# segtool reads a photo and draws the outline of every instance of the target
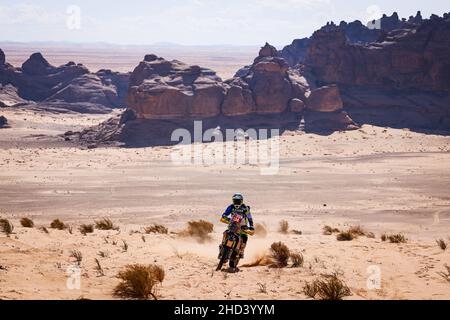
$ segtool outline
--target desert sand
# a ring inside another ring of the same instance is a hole
[[[16,227],[10,238],[0,233],[0,299],[114,299],[112,292],[118,281],[116,274],[126,265],[136,263],[156,263],[165,269],[166,277],[159,291],[161,299],[308,299],[302,291],[304,284],[322,274],[339,272],[352,291],[351,299],[450,299],[449,282],[439,275],[450,262],[450,250],[443,251],[436,244],[437,239],[450,240],[450,137],[365,125],[360,130],[323,135],[286,131],[281,138],[281,161],[279,175],[262,176],[258,167],[248,165],[178,166],[171,162],[173,147],[131,148],[108,147],[89,150],[56,136],[68,130],[79,130],[107,119],[112,115],[53,114],[20,109],[2,109],[1,113],[8,118],[11,128],[0,130],[0,217],[9,219]],[[243,264],[250,262],[268,250],[273,242],[282,241],[292,250],[304,254],[304,267],[276,269],[266,267],[242,268],[238,274],[215,272],[219,243],[225,226],[218,221],[234,192],[242,192],[252,209],[255,221],[267,225],[267,237],[251,237]],[[174,233],[184,229],[189,220],[208,220],[216,225],[211,240],[201,243],[192,238],[184,238]],[[325,224],[342,229],[357,225],[375,234],[375,238],[359,237],[351,242],[338,242],[335,236],[322,235]],[[75,264],[69,252],[76,249],[82,253],[80,290],[67,289],[67,268]],[[106,216],[120,227],[120,231],[99,231],[84,236],[77,230],[80,224],[89,223]],[[367,283],[371,266],[380,267],[381,288],[369,290]],[[403,233],[409,240],[404,245],[381,242],[382,233]],[[144,234],[143,228],[154,223],[162,224],[170,229],[167,235]],[[72,233],[50,229],[49,224],[55,217],[72,226]],[[279,233],[278,227],[280,220],[288,220],[291,230],[302,230],[302,235]],[[22,217],[32,218],[36,225],[32,230],[21,227],[19,221]],[[101,262],[104,277],[95,270],[95,258]],[[42,226],[48,227],[49,235],[38,229]],[[106,252],[106,257],[99,257],[99,251]],[[124,240],[129,250],[122,249]]]

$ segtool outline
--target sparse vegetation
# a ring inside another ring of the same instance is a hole
[[[346,232],[343,231],[338,234],[336,238],[339,241],[352,241],[355,237],[356,236],[352,233],[348,231]]]
[[[438,272],[438,276],[439,275],[443,278],[450,283],[450,268],[447,264],[446,266],[445,264],[446,272]]]
[[[357,237],[360,236],[365,236],[367,233],[362,227],[358,225],[359,226],[353,226],[347,231]]]
[[[144,229],[147,234],[153,233],[160,234],[168,234],[168,228],[162,225],[154,224],[154,225],[147,227]]]
[[[0,219],[0,230],[4,233],[5,233],[8,238],[13,232],[14,230],[14,227],[12,223],[7,219]]]
[[[103,218],[103,219],[96,221],[95,222],[95,228],[99,230],[114,230],[118,231],[119,229],[119,227],[115,226],[111,220],[107,218]]]
[[[127,252],[129,247],[127,242],[124,240],[122,240],[122,248],[124,252]]]
[[[326,300],[342,300],[343,298],[351,295],[351,291],[345,283],[335,274],[331,275],[323,275],[318,279],[315,280],[311,283],[306,283],[303,289],[304,294],[309,297],[313,299]]]
[[[61,220],[57,219],[56,219],[52,221],[50,225],[50,228],[59,230],[63,230],[67,228],[67,227]]]
[[[396,234],[388,236],[390,243],[395,243],[399,244],[400,243],[405,243],[407,242],[407,238],[402,234]]]
[[[267,229],[265,225],[260,223],[256,223],[255,226],[255,236],[261,238],[265,238],[267,235]]]
[[[200,221],[190,221],[188,222],[188,226],[186,230],[180,233],[180,235],[194,237],[201,241],[201,242],[206,241],[211,239],[210,234],[211,233],[212,233],[214,229],[214,225],[212,223],[202,220],[198,220]]]
[[[284,220],[282,220],[281,222],[280,220],[279,227],[279,232],[283,234],[287,234],[289,230],[289,225],[288,221]]]
[[[25,217],[20,220],[20,222],[22,227],[27,228],[33,228],[34,226],[34,221],[29,218]]]
[[[144,243],[146,242],[146,239],[144,235],[142,235],[141,238]]]
[[[298,230],[292,230],[291,233],[295,235],[302,235],[303,234],[302,231]]]
[[[79,228],[80,233],[85,236],[89,233],[93,233],[94,231],[94,225],[92,224],[82,224]]]
[[[303,266],[304,262],[304,258],[302,254],[300,253],[291,253],[290,256],[290,258],[292,262],[292,268],[298,268]]]
[[[99,251],[98,255],[102,258],[108,258],[109,256],[109,252],[105,251]]]
[[[331,228],[333,227],[327,225],[323,227],[323,234],[326,235],[332,235],[334,233],[339,233],[340,231],[340,230],[336,228]]]
[[[47,234],[49,234],[49,232],[47,228],[43,226],[39,228],[39,230]]]
[[[99,275],[100,276],[105,276],[104,270],[103,269],[101,265],[99,260],[96,257],[95,259],[96,265],[95,269]]]
[[[440,239],[436,241],[440,249],[442,249],[444,252],[447,248],[447,244],[444,239]]]
[[[384,242],[386,242],[388,238],[389,237],[385,234],[382,234],[381,236],[381,240]]]
[[[117,276],[121,281],[114,289],[114,295],[121,298],[136,299],[149,299],[150,297],[156,300],[158,299],[157,285],[163,282],[165,275],[164,269],[156,265],[150,265],[148,266],[136,264],[136,265],[127,265],[124,270],[120,272]]]
[[[267,294],[267,288],[266,284],[258,283],[257,284],[259,288],[259,293]]]
[[[72,250],[71,252],[70,250],[70,257],[75,259],[76,262],[80,265],[82,261],[82,253],[80,251],[76,250]]]
[[[288,265],[288,261],[291,255],[289,249],[284,243],[280,242],[276,242],[271,245],[270,256],[272,260],[272,262],[271,267],[276,268],[282,268],[287,266]]]
[[[69,226],[67,227],[69,234],[73,234],[73,227],[71,226]]]

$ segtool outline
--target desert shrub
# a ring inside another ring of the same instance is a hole
[[[346,232],[343,231],[338,234],[336,238],[337,238],[338,241],[352,241],[355,237],[356,236],[352,233],[348,231]]]
[[[94,225],[92,224],[82,224],[79,228],[79,230],[81,234],[86,236],[89,233],[93,233],[94,231]]]
[[[99,275],[100,276],[104,276],[105,274],[100,262],[96,257],[95,260],[96,264],[95,269]]]
[[[396,234],[388,236],[390,243],[406,243],[407,241],[406,237],[402,234]]]
[[[122,248],[124,252],[127,252],[129,247],[127,242],[124,240],[122,240]]]
[[[303,234],[302,231],[298,230],[292,230],[291,233],[295,235],[302,235]]]
[[[265,225],[260,223],[256,223],[255,226],[255,236],[259,237],[260,238],[265,238],[267,235],[267,229]]]
[[[374,239],[376,238],[375,234],[372,232],[368,232],[366,235],[367,238]]]
[[[99,230],[119,230],[119,227],[115,226],[111,220],[107,218],[103,218],[103,219],[96,221],[95,222],[95,228]]]
[[[353,226],[347,231],[350,233],[356,236],[364,236],[366,235],[366,231],[360,226]]]
[[[336,275],[324,275],[320,278],[315,280],[311,283],[306,283],[303,289],[304,294],[309,297],[314,299],[325,300],[342,300],[343,298],[351,295],[351,291],[347,285]]]
[[[270,257],[272,261],[271,267],[278,268],[282,268],[287,266],[288,265],[288,261],[291,255],[289,249],[284,243],[280,242],[276,242],[271,245],[270,253]]]
[[[72,250],[69,255],[70,257],[75,259],[75,261],[79,264],[81,264],[82,258],[82,253],[80,251],[76,250]]]
[[[14,227],[12,223],[7,219],[0,219],[0,230],[7,235],[8,238],[13,232],[14,228]]]
[[[135,265],[127,265],[123,271],[119,272],[117,276],[121,281],[114,289],[114,295],[121,298],[142,299],[148,299],[151,297],[156,300],[157,300],[158,295],[156,286],[163,282],[165,275],[164,270],[160,267],[156,265],[150,265],[148,266],[136,264]]]
[[[323,227],[323,234],[326,235],[332,235],[334,233],[339,233],[340,231],[340,230],[336,228],[332,228],[332,227],[327,225]]]
[[[300,253],[291,253],[290,256],[290,258],[292,262],[292,267],[295,268],[302,267],[304,263],[304,258],[302,254]]]
[[[61,220],[57,219],[56,219],[52,221],[50,225],[50,228],[54,229],[63,230],[67,228],[67,227]]]
[[[281,222],[280,220],[279,227],[279,232],[285,234],[287,234],[289,230],[289,225],[288,221],[284,220],[282,220]]]
[[[43,226],[39,228],[39,230],[47,234],[49,234],[49,232],[47,228]]]
[[[147,227],[144,229],[147,234],[153,233],[162,234],[168,234],[168,228],[162,225],[154,224],[154,225]]]
[[[438,276],[439,275],[444,279],[449,282],[450,282],[450,267],[446,265],[445,264],[446,272],[438,272]]]
[[[22,227],[27,228],[33,228],[34,226],[34,221],[29,218],[25,217],[21,219],[20,222],[22,226]]]
[[[99,251],[98,255],[102,258],[106,258],[109,257],[109,252],[105,251]]]
[[[381,240],[384,242],[386,242],[388,240],[388,236],[386,234],[382,234],[381,236]]]
[[[436,241],[440,249],[442,249],[444,252],[447,248],[447,244],[444,239],[440,239]]]
[[[194,237],[201,241],[211,240],[210,233],[212,233],[214,229],[214,225],[212,223],[202,220],[198,220],[200,221],[190,221],[188,222],[188,226],[186,230],[180,233],[183,236],[187,236]]]

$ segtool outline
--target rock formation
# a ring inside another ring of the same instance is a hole
[[[124,107],[128,88],[129,74],[118,73],[107,70],[102,70],[94,74],[82,65],[71,62],[59,67],[52,66],[40,53],[33,54],[23,64],[21,68],[16,68],[6,63],[4,53],[0,49],[0,103],[4,106],[15,106],[36,103],[43,108],[63,109],[93,113],[104,112],[113,108]]]

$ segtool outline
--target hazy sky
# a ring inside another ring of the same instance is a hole
[[[409,1],[377,0],[366,1],[362,0],[131,0],[123,1],[101,0],[36,0],[32,1],[10,0],[0,0],[0,41],[59,41],[82,42],[105,42],[125,44],[151,44],[159,42],[206,45],[215,44],[258,45],[267,41],[276,45],[287,44],[296,38],[310,36],[312,32],[329,21],[353,20],[357,19],[365,22],[378,17],[382,13],[390,14],[396,10],[401,17],[408,17],[421,10],[424,17],[428,17],[431,13],[442,14],[450,11],[449,0]]]

